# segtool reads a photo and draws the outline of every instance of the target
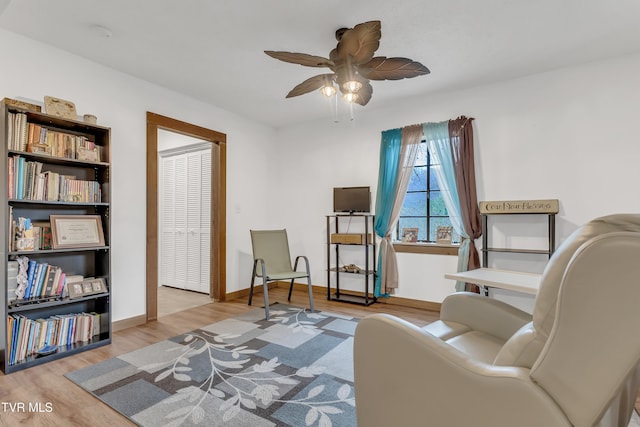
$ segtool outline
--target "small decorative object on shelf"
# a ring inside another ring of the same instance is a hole
[[[436,244],[443,244],[450,245],[452,241],[453,226],[438,226],[436,230]]]
[[[11,106],[31,111],[37,112],[41,112],[41,106],[24,101],[16,100],[9,98],[4,98],[2,102],[9,106]]]
[[[55,353],[58,349],[58,347],[54,345],[46,345],[41,348],[35,351],[38,356],[46,356]]]
[[[479,209],[481,214],[539,214],[557,214],[559,210],[559,203],[558,199],[546,199],[542,200],[521,200],[499,201],[483,201],[479,202]]]
[[[75,104],[73,102],[49,96],[44,96],[45,105],[45,109],[47,114],[67,119],[73,120],[77,120],[77,116]]]
[[[403,228],[402,230],[402,234],[401,241],[407,243],[415,243],[417,242],[418,232],[419,232],[418,228]]]
[[[69,298],[71,299],[75,299],[83,296],[84,295],[84,291],[83,282],[81,281],[78,281],[74,282],[67,282],[66,285],[68,286]]]
[[[10,102],[0,102],[0,152],[8,166],[3,170],[5,187],[0,193],[0,222],[7,224],[0,236],[0,247],[5,258],[0,264],[0,319],[0,330],[7,331],[0,335],[0,370],[10,373],[111,343],[111,287],[109,234],[111,213],[108,188],[111,177],[109,154],[111,130],[107,127],[80,121],[75,114],[75,106],[67,101],[50,99],[46,106],[47,114]]]
[[[482,265],[485,269],[490,267],[489,256],[490,253],[500,253],[541,255],[550,259],[555,250],[555,217],[559,210],[559,199],[544,199],[542,200],[520,200],[498,201],[480,201],[479,205],[482,221]],[[499,218],[508,215],[524,216],[535,215],[546,215],[547,219],[546,248],[538,249],[534,248],[512,247],[495,246],[490,236],[495,228],[496,224],[489,224],[489,217]],[[489,288],[485,286],[484,291],[485,295],[489,295]]]
[[[89,114],[84,114],[83,117],[84,122],[92,124],[96,124],[97,122],[97,118],[95,115]]]
[[[342,271],[352,273],[359,273],[362,271],[361,268],[354,264],[350,264],[342,267],[340,271]]]
[[[79,279],[73,279],[73,281],[69,283],[69,298],[75,298],[106,292],[107,290],[105,282],[103,278],[83,278],[79,275]]]

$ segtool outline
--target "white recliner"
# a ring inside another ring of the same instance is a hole
[[[500,301],[470,293],[457,293],[446,298],[441,307],[441,319],[421,328],[389,315],[377,314],[366,317],[359,324],[355,333],[354,356],[356,408],[359,427],[384,426],[545,426],[627,426],[640,385],[640,214],[618,214],[595,219],[576,230],[556,251],[543,272],[540,289],[531,315]]]

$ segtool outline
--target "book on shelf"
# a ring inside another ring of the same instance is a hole
[[[10,150],[14,149],[13,143],[14,137],[14,113],[8,113],[7,118],[7,131],[6,129],[7,137],[7,149]]]
[[[30,298],[33,285],[37,266],[37,262],[34,260],[29,260],[28,263],[27,282],[24,295],[24,299],[26,299]]]
[[[100,162],[103,156],[103,148],[92,141],[86,136],[73,134],[48,128],[38,123],[28,122],[27,114],[8,112],[8,118],[7,141],[8,149],[14,151],[20,151],[37,154],[49,155],[55,157],[83,160],[84,161]]]
[[[10,316],[9,316],[7,320],[7,331],[8,335],[7,340],[7,356],[6,358],[9,362],[11,365],[11,360],[13,360],[13,355],[14,343],[13,343],[11,338],[15,335],[14,332],[14,318]]]
[[[24,194],[24,177],[25,161],[24,157],[17,156],[16,161],[14,182],[15,180],[15,199],[22,199]]]
[[[48,266],[46,263],[38,263],[37,266],[31,294],[30,296],[33,298],[40,298],[41,290]]]
[[[56,285],[56,291],[57,289],[57,284],[56,280],[59,280],[60,276],[60,268],[56,266],[49,266],[42,293],[41,292],[41,297],[56,295],[53,292],[54,286],[54,282]]]
[[[18,297],[16,293],[18,286],[18,281],[19,265],[17,261],[13,260],[9,260],[7,264],[7,287],[8,303],[10,304],[14,302]]]
[[[15,224],[13,216],[13,206],[9,206],[8,233],[8,243],[8,249],[10,252],[14,250],[15,238]]]
[[[7,148],[11,150],[25,151],[28,139],[28,128],[27,115],[24,113],[13,113],[9,112],[7,122],[8,126],[7,133]]]
[[[10,345],[9,354],[10,352],[9,363],[14,365],[16,358],[16,349],[18,346],[19,329],[19,324],[21,320],[21,317],[9,316],[9,318],[11,325],[11,329],[7,329],[11,331],[9,339],[7,341]]]
[[[43,250],[47,250],[52,249],[52,234],[51,225],[49,221],[31,221],[32,225],[34,229],[35,245],[37,249]]]
[[[26,161],[24,157],[19,155],[9,156],[8,167],[13,171],[11,174],[12,178],[8,180],[8,193],[10,199],[25,200],[79,202],[98,203],[102,201],[102,191],[100,183],[96,181],[82,180],[72,175],[64,175],[51,171],[43,171],[43,163],[35,161]]]
[[[19,132],[18,133],[18,139],[17,143],[19,150],[24,151],[26,147],[28,135],[27,136],[28,129],[28,125],[27,118],[26,114],[22,113],[18,113],[17,115],[19,118],[17,124]]]
[[[7,330],[9,334],[7,342],[9,346],[8,351],[9,355],[8,359],[10,365],[22,362],[31,356],[35,355],[39,349],[48,346],[64,347],[81,342],[87,342],[101,333],[102,328],[101,319],[102,315],[95,313],[69,313],[71,314],[56,315],[46,318],[30,319],[22,315],[8,315],[7,320]]]
[[[14,166],[15,158],[13,157],[9,157],[8,160],[7,174],[8,186],[8,198],[10,199],[14,198]]]
[[[39,263],[34,260],[30,260],[26,257],[18,257],[17,261],[8,261],[7,267],[9,280],[15,272],[16,278],[16,283],[15,290],[9,293],[9,304],[20,303],[24,301],[37,299],[65,297],[66,283],[66,275],[59,266],[52,265],[45,262]],[[26,279],[22,284],[18,283],[17,277],[22,274]]]

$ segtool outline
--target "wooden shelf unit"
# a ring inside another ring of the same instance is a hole
[[[110,158],[110,128],[77,120],[70,120],[8,105],[3,102],[0,106],[0,151],[6,165],[10,156],[24,157],[26,161],[35,161],[43,164],[42,170],[56,172],[62,175],[74,175],[80,180],[99,181],[101,192],[101,202],[42,201],[8,198],[9,168],[5,166],[0,175],[0,220],[3,224],[0,245],[4,258],[0,264],[0,307],[2,311],[0,329],[0,368],[7,374],[111,343],[112,336],[111,317],[111,305],[110,208],[109,184],[111,179]],[[10,363],[9,353],[12,343],[8,342],[9,334],[7,330],[8,316],[21,316],[33,320],[79,313],[100,313],[100,332],[88,341],[59,346],[55,353],[40,356],[35,354],[27,357],[24,361]],[[21,217],[29,218],[33,221],[50,221],[50,215],[99,215],[104,235],[105,245],[98,247],[30,250],[26,251],[10,250],[9,244],[10,232],[9,220],[12,213],[14,221]],[[12,301],[16,295],[10,295],[8,284],[8,262],[24,255],[34,261],[60,267],[64,273],[104,279],[107,291],[75,298],[50,297],[42,299]],[[50,130],[74,135],[85,136],[101,148],[101,161],[89,161],[56,157],[45,154],[25,152],[9,148],[8,133],[10,113],[25,113],[28,123],[34,123]]]

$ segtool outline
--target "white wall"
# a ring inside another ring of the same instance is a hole
[[[145,312],[145,167],[146,134],[145,111],[150,111],[226,133],[228,138],[227,179],[227,292],[248,288],[251,260],[249,228],[287,227],[293,252],[310,256],[314,284],[326,284],[325,215],[331,212],[333,186],[371,185],[375,201],[380,134],[382,130],[428,121],[443,121],[462,114],[475,117],[476,160],[479,200],[559,198],[558,233],[559,243],[578,225],[594,217],[610,213],[640,211],[640,199],[635,196],[640,150],[634,127],[640,93],[640,54],[603,61],[470,89],[417,97],[380,108],[373,101],[366,107],[355,111],[355,122],[335,124],[328,113],[326,120],[289,127],[276,131],[233,114],[0,29],[0,46],[6,59],[0,73],[0,93],[4,96],[42,100],[45,94],[74,101],[79,114],[96,114],[99,124],[112,127],[113,195],[112,260],[114,321],[139,315]],[[456,257],[399,254],[400,284],[398,296],[439,302],[453,290],[453,283],[443,279],[443,273],[455,270]]]
[[[179,148],[186,147],[193,145],[203,145],[208,146],[209,142],[182,134],[162,129],[158,129],[157,134],[157,142],[159,157],[165,151],[174,151]]]
[[[248,286],[249,280],[239,272],[252,268],[239,264],[251,250],[248,229],[256,224],[260,225],[266,223],[266,214],[261,209],[253,209],[256,203],[261,206],[266,199],[270,181],[267,166],[275,139],[272,129],[233,114],[62,51],[0,29],[0,49],[3,53],[3,66],[0,72],[0,94],[4,97],[20,97],[42,101],[45,94],[73,101],[79,114],[96,114],[99,124],[112,128],[112,227],[111,246],[112,262],[113,320],[119,320],[145,314],[146,184],[145,180],[146,136],[146,112],[150,111],[225,133],[227,137],[227,291],[231,292]]]
[[[375,109],[373,104],[358,110],[354,124],[334,124],[329,116],[326,120],[287,128],[278,132],[279,157],[283,166],[276,171],[277,195],[285,206],[290,204],[292,208],[279,210],[272,221],[289,229],[293,252],[303,252],[310,256],[314,283],[324,285],[326,260],[324,218],[331,210],[331,190],[333,186],[370,185],[375,196],[377,178],[380,132],[386,129],[417,123],[447,120],[464,114],[475,118],[476,169],[479,200],[560,199],[560,211],[557,217],[557,234],[558,244],[579,225],[594,217],[611,213],[640,211],[640,200],[637,196],[638,168],[640,161],[640,146],[635,125],[640,99],[640,54],[636,54],[475,88],[412,98],[397,104]],[[453,283],[443,279],[444,272],[455,271],[455,257],[407,254],[399,254],[400,286],[397,296],[440,302],[453,288]],[[524,231],[524,241],[510,236],[512,245],[526,244],[543,245],[545,234],[539,240],[527,235],[527,224],[518,229]],[[538,270],[544,261],[530,269]]]

